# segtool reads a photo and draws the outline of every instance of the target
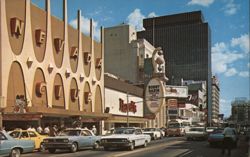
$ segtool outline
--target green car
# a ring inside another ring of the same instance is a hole
[[[20,157],[22,152],[23,153],[33,152],[35,145],[34,141],[30,140],[17,140],[13,138],[8,134],[4,131],[0,131],[0,156],[5,155],[9,155],[11,157]]]

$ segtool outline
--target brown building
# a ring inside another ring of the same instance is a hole
[[[80,23],[81,11],[78,12],[78,31],[67,24],[67,1],[65,0],[63,9],[64,19],[61,21],[51,15],[50,6],[50,1],[47,1],[46,11],[39,8],[24,0],[1,0],[0,3],[0,63],[0,108],[2,113],[3,125],[10,129],[12,127],[24,127],[29,124],[35,125],[64,124],[70,126],[76,122],[82,121],[84,126],[89,126],[94,124],[100,126],[102,120],[107,118],[109,115],[104,113],[104,88],[103,53],[103,31],[101,31],[101,43],[93,41],[93,26],[91,21],[90,27],[91,29],[90,36],[86,36],[81,33],[81,21]]]

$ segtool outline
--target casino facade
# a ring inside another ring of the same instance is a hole
[[[93,33],[93,25],[90,21],[90,33],[89,37],[81,33],[81,11],[78,11],[78,25],[76,30],[67,23],[67,1],[64,0],[63,15],[63,21],[51,16],[50,4],[49,0],[46,3],[46,11],[35,6],[28,0],[1,0],[0,3],[0,33],[0,109],[1,111],[0,120],[6,128],[17,127],[22,127],[26,125],[47,125],[52,124],[71,126],[80,121],[83,125],[90,126],[95,125],[101,128],[102,121],[108,118],[110,114],[104,113],[104,81],[103,58],[104,54],[103,41],[103,29],[101,29],[101,42],[94,41]]]

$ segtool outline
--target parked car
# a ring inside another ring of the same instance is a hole
[[[95,136],[92,131],[85,129],[67,129],[65,130],[58,135],[60,136],[53,137],[49,137],[44,139],[43,141],[45,149],[49,151],[51,153],[56,153],[54,152],[58,149],[67,149],[71,151],[69,152],[75,152],[80,149],[86,147],[93,147],[93,149],[95,149],[99,148],[100,141],[101,137],[99,136]]]
[[[33,140],[35,143],[35,149],[42,151],[44,150],[43,141],[47,136],[43,135],[40,135],[38,132],[34,131],[23,130],[21,129],[17,129],[13,131],[12,131],[8,134],[11,134],[9,135],[16,139],[22,139]]]
[[[163,137],[162,134],[161,130],[157,128],[147,128],[143,129],[143,134],[151,135],[150,136],[153,141],[154,140],[159,139]]]
[[[185,133],[187,134],[185,135],[188,141],[189,140],[195,140],[200,139],[204,140],[207,139],[207,133],[205,129],[205,127],[191,127],[189,131]]]
[[[20,157],[22,152],[23,153],[33,152],[35,145],[34,141],[30,140],[17,140],[13,138],[8,134],[4,131],[0,131],[0,156],[5,155],[9,155],[11,157]]]
[[[111,148],[127,148],[130,150],[134,150],[134,148],[138,146],[142,146],[146,147],[149,142],[151,141],[151,137],[148,135],[143,134],[141,128],[127,127],[125,128],[117,128],[115,129],[113,134],[108,136],[104,136],[101,138],[101,142],[100,145],[104,147],[104,150],[107,150]]]

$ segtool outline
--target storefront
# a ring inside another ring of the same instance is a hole
[[[1,34],[0,39],[0,92],[1,102],[0,109],[2,113],[3,125],[8,129],[19,127],[23,127],[26,125],[47,125],[56,123],[59,126],[62,122],[71,127],[75,117],[81,117],[81,123],[101,124],[103,120],[109,118],[108,114],[104,114],[104,72],[102,60],[104,56],[103,45],[103,29],[101,29],[101,42],[94,41],[92,28],[88,37],[82,33],[80,24],[76,30],[67,24],[67,3],[65,3],[63,10],[64,17],[63,21],[51,16],[50,5],[50,1],[47,1],[46,11],[39,8],[25,0],[15,0],[11,1],[5,0],[1,0],[0,3],[1,8],[0,13]],[[81,23],[81,11],[78,12],[77,22]],[[92,20],[89,27],[93,27]]]
[[[144,118],[143,111],[144,106],[143,105],[143,88],[138,87],[125,82],[116,78],[111,77],[107,75],[105,75],[105,110],[106,112],[111,114],[112,116],[108,118],[108,119],[104,121],[104,130],[110,130],[111,128],[122,127],[130,126],[131,127],[145,127],[146,121],[147,119]]]

